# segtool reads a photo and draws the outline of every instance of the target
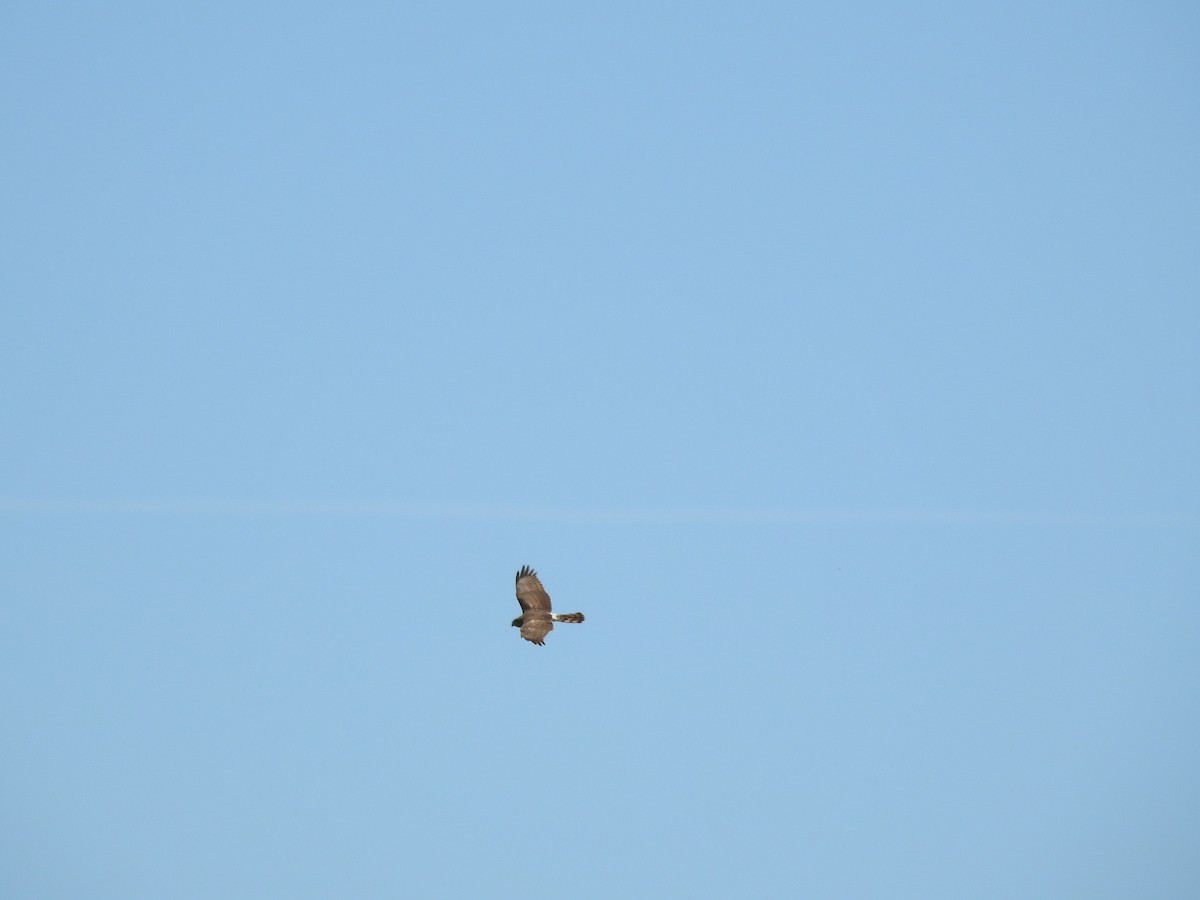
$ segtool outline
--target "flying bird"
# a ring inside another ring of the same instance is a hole
[[[553,622],[582,623],[585,616],[581,613],[552,613],[551,608],[551,600],[539,579],[535,570],[526,565],[517,572],[515,581],[517,598],[523,613],[511,622],[512,626],[520,628],[521,637],[538,645],[544,645],[544,638],[553,628]]]

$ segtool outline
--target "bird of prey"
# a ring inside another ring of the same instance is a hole
[[[551,608],[551,600],[534,570],[526,565],[517,572],[515,581],[517,598],[523,613],[511,622],[512,626],[520,628],[521,637],[538,645],[544,645],[544,638],[553,628],[553,622],[582,623],[585,616],[581,613],[552,613]]]

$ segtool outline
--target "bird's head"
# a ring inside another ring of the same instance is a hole
[[[523,617],[517,617],[512,621],[511,625],[518,628],[523,626]]]

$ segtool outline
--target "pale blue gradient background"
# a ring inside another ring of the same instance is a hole
[[[1190,3],[808,4],[797,3],[11,4],[0,10],[3,193],[0,197],[0,893],[7,898],[461,897],[466,898],[1194,898],[1200,890],[1200,138],[1200,12]],[[536,565],[560,608],[589,615],[534,648],[512,630],[514,570]]]

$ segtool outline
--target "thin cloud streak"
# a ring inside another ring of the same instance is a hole
[[[130,515],[183,517],[308,517],[389,518],[460,521],[518,521],[573,524],[648,524],[714,526],[817,525],[936,526],[1147,527],[1197,527],[1200,517],[1182,514],[1122,513],[920,508],[892,508],[648,507],[527,506],[449,503],[407,503],[383,501],[261,500],[101,499],[0,498],[0,515]]]

